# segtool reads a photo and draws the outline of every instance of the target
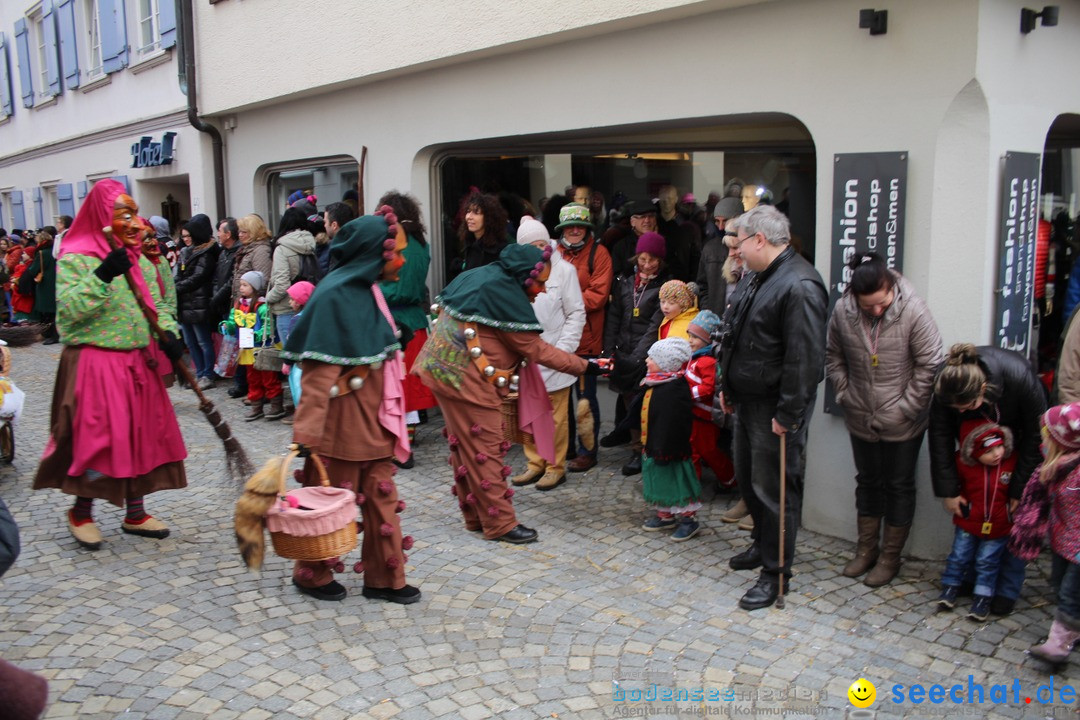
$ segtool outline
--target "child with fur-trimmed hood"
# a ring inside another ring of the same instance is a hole
[[[953,544],[942,578],[942,592],[938,600],[939,607],[949,609],[954,608],[958,590],[968,566],[974,564],[976,579],[972,607],[967,617],[981,622],[987,618],[1000,565],[1012,525],[1012,519],[1008,509],[1009,486],[1016,463],[1012,431],[1008,428],[986,420],[965,422],[961,427],[961,445],[956,454],[956,463],[961,482],[961,515],[953,515],[953,522],[956,527]]]

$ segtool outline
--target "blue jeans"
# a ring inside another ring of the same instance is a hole
[[[1026,561],[1016,557],[1006,548],[1000,557],[996,586],[993,595],[1015,601],[1019,599],[1025,579],[1026,569]],[[964,582],[974,584],[976,576],[975,568],[969,564],[964,575]]]
[[[581,455],[596,456],[598,449],[598,443],[600,424],[600,409],[597,397],[597,376],[583,376],[574,383],[572,395],[568,410],[568,430],[570,437],[569,444],[568,459]],[[589,451],[580,442],[577,436],[576,421],[576,404],[582,398],[588,399],[594,420],[593,443],[593,450]],[[585,357],[596,357],[594,356],[581,356]]]
[[[974,594],[989,597],[993,596],[1008,538],[1004,537],[996,539],[981,539],[957,527],[955,531],[952,549],[946,561],[946,566],[942,576],[943,585],[959,586],[963,582],[965,573],[969,565],[974,561],[975,575],[975,583]]]
[[[1080,625],[1080,566],[1059,555],[1055,552],[1052,557],[1051,586],[1056,589],[1058,602],[1058,615],[1064,615],[1073,627]]]
[[[213,370],[215,359],[212,335],[214,326],[210,323],[184,323],[180,325],[184,342],[188,349],[193,361],[197,378],[211,377],[215,374]]]
[[[292,313],[274,315],[276,331],[276,336],[284,346],[290,334],[296,318],[296,314]]]

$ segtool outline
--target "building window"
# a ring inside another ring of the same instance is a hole
[[[46,98],[51,97],[47,58],[48,46],[45,35],[44,21],[42,15],[32,18],[33,32],[33,39],[37,47],[36,60],[38,73],[40,81],[39,89],[38,93],[39,97]]]
[[[139,0],[139,33],[140,43],[139,50],[140,54],[147,54],[160,48],[160,29],[159,0]]]
[[[94,78],[103,75],[101,49],[100,14],[98,0],[86,0],[85,9],[87,21],[86,25],[88,36],[87,46],[88,50],[88,67],[87,74],[88,78]]]
[[[44,206],[43,211],[45,225],[55,225],[56,220],[60,214],[57,190],[56,186],[43,186],[42,189]]]

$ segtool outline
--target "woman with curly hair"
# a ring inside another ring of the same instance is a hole
[[[507,225],[508,217],[507,213],[495,195],[474,192],[463,201],[461,206],[464,211],[464,220],[459,227],[459,248],[461,256],[455,259],[450,269],[450,277],[453,278],[462,272],[480,267],[495,262],[503,248],[508,245]]]
[[[408,237],[403,254],[405,262],[395,281],[381,281],[380,285],[394,320],[403,332],[404,357],[406,373],[410,372],[417,355],[427,339],[427,323],[428,291],[426,280],[430,264],[430,254],[425,236],[426,231],[420,213],[419,205],[413,196],[392,190],[381,197],[377,205],[391,207]],[[416,426],[420,421],[419,411],[435,407],[437,403],[434,396],[417,376],[406,374],[404,387],[410,448],[414,439]],[[411,453],[407,460],[397,464],[410,469],[414,463]]]

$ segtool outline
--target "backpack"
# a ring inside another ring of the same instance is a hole
[[[299,255],[299,270],[295,277],[291,279],[291,284],[302,281],[310,282],[313,285],[317,285],[324,275],[315,254],[306,254],[304,255]]]

